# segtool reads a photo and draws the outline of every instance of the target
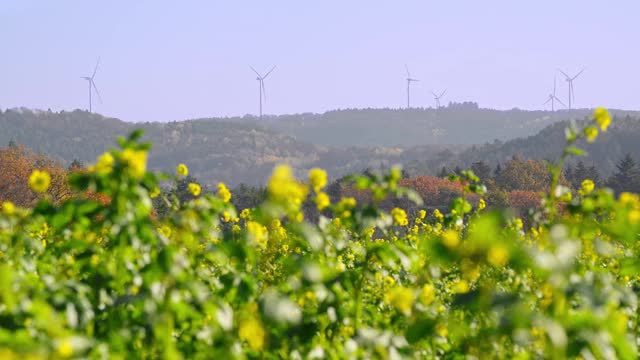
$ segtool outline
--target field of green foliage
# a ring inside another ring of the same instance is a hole
[[[593,141],[612,122],[606,110],[598,108],[585,128],[568,127],[566,150],[551,169],[552,185],[539,207],[522,220],[498,209],[486,208],[483,199],[473,206],[464,196],[453,201],[448,211],[407,213],[398,207],[387,213],[377,205],[388,197],[405,197],[420,205],[421,199],[413,192],[397,186],[402,171],[395,169],[384,176],[354,176],[351,180],[359,190],[371,192],[371,203],[357,203],[353,198],[331,199],[324,191],[328,174],[315,168],[304,181],[295,179],[287,166],[276,166],[267,187],[267,201],[253,209],[234,209],[230,202],[233,194],[221,183],[216,194],[204,195],[198,183],[187,186],[196,199],[181,205],[174,194],[160,192],[160,185],[188,175],[188,167],[181,163],[172,176],[146,172],[148,144],[139,144],[140,132],[120,140],[120,147],[101,155],[91,167],[70,177],[76,196],[55,206],[46,196],[31,210],[3,202],[0,214],[0,359],[79,358],[104,359],[154,358],[181,359],[269,358],[318,359],[364,358],[529,359],[545,358],[636,359],[639,334],[638,323],[640,200],[637,194],[623,193],[616,198],[609,189],[595,189],[592,181],[586,180],[575,194],[558,182],[565,159],[584,153],[574,145],[579,138]],[[486,189],[471,171],[451,179],[463,183],[467,194],[483,195]],[[50,182],[47,172],[35,171],[30,178],[31,190],[44,194]],[[324,214],[314,223],[305,219],[301,208],[311,202]],[[171,210],[162,218],[154,211],[151,198],[161,198]]]

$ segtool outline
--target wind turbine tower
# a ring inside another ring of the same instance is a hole
[[[545,105],[550,102],[551,102],[552,112],[556,111],[555,110],[555,101],[558,101],[561,105],[566,107],[566,106],[556,95],[556,78],[554,75],[554,82],[553,93],[549,95],[547,101],[542,105]]]
[[[433,94],[436,104],[436,109],[442,108],[441,107],[440,99],[443,97],[447,90],[446,89],[439,95],[432,91],[431,93]]]
[[[407,80],[407,108],[411,108],[410,103],[410,93],[411,83],[413,82],[417,82],[420,80],[412,78],[411,76],[407,65],[405,65],[405,67],[407,75],[406,82]]]
[[[259,73],[252,67],[250,66],[251,69],[255,72],[257,76],[256,79],[259,83],[259,116],[260,120],[262,120],[263,114],[263,97],[265,102],[266,104],[266,90],[264,85],[264,81],[269,75],[276,67],[277,66],[274,66],[263,76]]]
[[[101,103],[102,101],[100,94],[96,85],[95,84],[94,79],[96,75],[100,62],[100,58],[99,57],[95,66],[93,74],[89,77],[89,76],[80,77],[88,82],[89,104],[88,112],[92,112],[92,92],[94,89]]]
[[[568,84],[569,91],[568,106],[569,110],[573,109],[572,108],[572,100],[576,99],[575,98],[575,94],[574,92],[573,81],[580,75],[581,75],[584,70],[585,69],[583,69],[575,75],[572,77],[570,76],[566,73],[559,69],[558,70],[565,76],[565,80]]]

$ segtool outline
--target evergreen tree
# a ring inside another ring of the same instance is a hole
[[[594,164],[587,169],[587,178],[592,180],[597,187],[601,187],[603,184],[603,180],[601,175],[599,171],[595,166],[595,164]]]
[[[573,185],[574,181],[574,176],[575,170],[573,165],[569,164],[566,167],[566,169],[564,171],[565,178]]]
[[[588,170],[585,165],[582,161],[579,161],[574,170],[572,179],[567,179],[570,181],[574,188],[579,188],[581,185],[582,181],[588,178]]]
[[[447,177],[449,173],[446,168],[446,167],[443,166],[441,170],[437,176],[440,178],[445,178]]]
[[[74,159],[69,166],[68,169],[70,171],[81,169],[85,167],[83,162],[77,159]]]
[[[618,194],[622,192],[638,192],[640,183],[640,171],[631,155],[628,153],[616,166],[618,171],[609,178],[608,185],[610,187]]]
[[[497,163],[497,164],[493,172],[493,177],[494,179],[499,177],[502,172],[502,168],[500,164],[501,163]]]
[[[475,162],[471,165],[471,169],[477,177],[478,176],[481,180],[482,181],[486,181],[490,179],[491,177],[491,168],[483,161],[477,161],[479,162]]]

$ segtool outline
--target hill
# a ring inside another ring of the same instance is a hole
[[[204,184],[212,184],[221,181],[234,185],[241,183],[256,185],[263,184],[271,172],[275,164],[285,162],[290,164],[302,176],[311,168],[317,166],[325,168],[336,177],[370,168],[387,167],[394,164],[410,161],[427,153],[436,153],[442,150],[443,146],[427,146],[409,151],[398,148],[386,148],[380,147],[335,149],[299,141],[290,136],[257,126],[250,122],[213,119],[205,119],[166,123],[129,123],[84,111],[63,112],[34,111],[26,109],[16,109],[0,112],[0,145],[4,146],[12,141],[26,146],[36,152],[44,154],[68,166],[74,159],[89,164],[105,150],[116,145],[116,138],[139,128],[145,129],[144,140],[154,143],[150,153],[149,164],[152,169],[170,172],[181,162],[188,164],[192,174]]]
[[[152,169],[171,172],[178,163],[185,162],[201,183],[209,185],[221,181],[234,185],[241,183],[253,185],[263,184],[276,163],[288,162],[301,177],[312,167],[323,167],[336,177],[368,169],[386,168],[397,163],[404,164],[411,174],[435,174],[443,167],[469,167],[471,163],[482,160],[494,166],[516,155],[533,159],[555,159],[560,152],[564,142],[562,112],[555,113],[512,110],[504,112],[484,109],[459,109],[454,106],[438,111],[439,120],[451,116],[451,124],[444,124],[452,133],[444,132],[439,141],[447,141],[456,145],[428,144],[434,138],[421,138],[428,127],[416,125],[420,116],[432,116],[434,109],[396,110],[345,110],[316,115],[304,115],[280,116],[258,125],[252,118],[202,119],[165,123],[129,123],[80,110],[56,112],[19,109],[0,111],[0,147],[13,141],[68,165],[75,159],[89,164],[101,153],[116,144],[116,138],[139,128],[145,129],[144,139],[153,143],[154,147],[150,153],[149,164]],[[616,162],[627,152],[640,156],[640,145],[635,141],[640,133],[640,115],[629,116],[622,112],[612,111],[617,115],[611,130],[587,148],[592,155],[586,159],[593,162],[606,174],[613,170]],[[547,123],[537,134],[506,141],[488,139],[506,137],[510,134],[531,132]],[[464,144],[471,139],[484,139],[485,144],[469,147]],[[407,139],[401,147],[388,145],[403,136]],[[470,118],[465,122],[456,116],[466,112]],[[588,110],[579,110],[570,114],[586,114]],[[382,145],[363,146],[379,140]],[[394,126],[390,125],[397,115],[399,120]],[[332,146],[317,143],[335,143]],[[353,144],[348,146],[349,137]]]
[[[330,111],[323,114],[303,114],[272,117],[263,124],[270,129],[290,135],[301,141],[328,146],[361,146],[408,147],[429,144],[450,144],[465,145],[480,144],[497,140],[503,141],[533,135],[547,126],[563,120],[586,117],[592,110],[584,109],[555,111],[497,110],[480,108],[474,103],[460,103],[437,109],[429,108],[399,109],[359,109]],[[638,112],[611,110],[613,114],[624,115],[628,114],[638,116]]]
[[[511,140],[504,142],[487,143],[483,145],[475,145],[447,159],[442,158],[438,159],[433,157],[422,161],[417,161],[411,164],[411,168],[416,172],[422,172],[433,173],[444,166],[450,169],[455,167],[468,168],[473,162],[482,161],[494,167],[499,163],[504,163],[515,156],[526,159],[551,160],[556,160],[563,150],[565,143],[565,135],[564,130],[569,123],[568,121],[562,121],[546,127],[535,135]],[[640,116],[614,116],[612,124],[608,131],[599,134],[597,141],[590,143],[583,141],[576,144],[587,151],[587,156],[578,159],[589,165],[593,165],[605,175],[609,175],[615,171],[617,163],[629,152],[635,159],[640,159],[640,142],[636,139],[640,138]],[[570,161],[576,163],[577,158]]]

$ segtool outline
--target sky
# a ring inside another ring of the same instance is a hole
[[[95,80],[104,102],[95,101],[93,111],[127,121],[169,121],[208,117],[240,116],[258,113],[258,83],[249,65],[264,73],[274,65],[278,66],[265,81],[267,100],[263,110],[268,114],[289,114],[351,108],[405,107],[406,103],[405,63],[418,81],[411,86],[412,106],[434,106],[432,91],[448,90],[442,101],[475,101],[482,107],[502,109],[543,109],[557,73],[557,96],[566,103],[567,86],[557,68],[573,74],[586,69],[575,82],[575,107],[640,108],[640,72],[638,67],[640,30],[637,26],[640,1],[550,0],[526,1],[501,0],[395,1],[324,0],[320,1],[117,0],[101,1],[57,0],[0,0],[0,108],[24,107],[56,111],[88,108],[87,82],[80,77],[90,75],[98,58],[102,59]]]

